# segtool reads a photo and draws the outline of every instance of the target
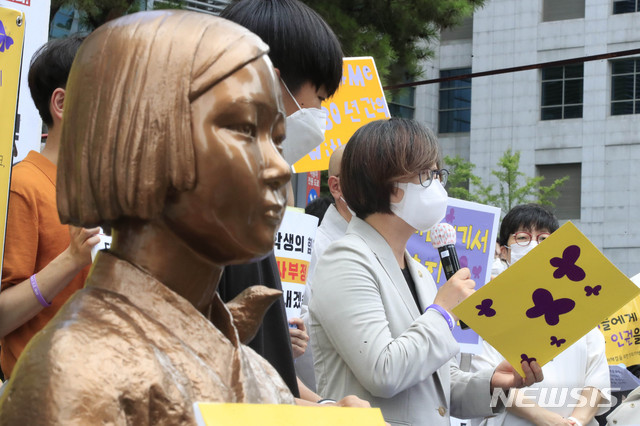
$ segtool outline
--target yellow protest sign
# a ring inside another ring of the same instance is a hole
[[[377,408],[349,408],[329,406],[319,407],[310,407],[290,405],[249,404],[213,403],[195,403],[194,408],[198,426],[229,426],[246,425],[279,426],[283,425],[294,426],[352,426],[365,425],[370,426],[385,425],[381,411]]]
[[[628,366],[640,364],[640,323],[638,319],[640,315],[640,295],[608,317],[599,324],[599,328],[605,337],[607,362],[611,365],[616,365],[622,363]],[[640,283],[640,274],[632,279],[636,284]]]
[[[629,301],[640,294],[640,288],[615,267],[572,223],[568,222],[524,257],[492,281],[481,288],[453,310],[455,314],[496,349],[523,375],[520,363],[526,359],[536,359],[541,367],[598,325],[601,320],[619,309]]]
[[[14,130],[17,105],[25,26],[24,13],[11,9],[0,7],[0,112],[0,161],[0,260],[3,256],[5,232],[13,148],[15,129]]]
[[[324,101],[321,107],[327,112],[328,118],[324,142],[292,166],[294,172],[298,173],[324,170],[328,169],[329,159],[334,150],[347,143],[356,130],[369,122],[390,117],[389,111],[379,77],[372,57],[359,57],[355,58],[343,58],[343,76],[341,84],[334,96]]]

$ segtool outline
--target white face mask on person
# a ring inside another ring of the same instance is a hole
[[[418,231],[425,231],[437,224],[445,217],[448,200],[448,196],[446,191],[439,180],[434,179],[428,187],[426,188],[419,184],[409,183],[397,183],[397,187],[403,190],[404,194],[402,200],[397,203],[391,203],[391,208],[392,212],[402,219],[408,224]]]
[[[340,195],[340,200],[342,200],[350,213],[353,217],[356,217],[356,215],[354,211],[350,208],[345,199],[341,196]]]
[[[516,243],[509,245],[510,253],[510,265],[512,265],[519,260],[539,244],[533,240],[526,246],[521,246]]]
[[[325,110],[316,108],[301,108],[297,101],[283,81],[284,87],[295,103],[299,110],[286,118],[286,137],[282,144],[283,148],[282,156],[291,166],[298,161],[324,141],[324,135],[326,128],[327,118],[327,114]]]

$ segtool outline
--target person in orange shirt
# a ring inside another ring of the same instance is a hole
[[[91,261],[90,249],[99,242],[98,228],[90,229],[77,228],[60,224],[56,202],[56,173],[66,82],[75,54],[85,37],[72,36],[65,39],[52,40],[38,50],[32,59],[28,80],[32,97],[49,132],[46,144],[41,153],[30,151],[24,160],[13,167],[8,212],[0,297],[0,362],[5,378],[9,378],[18,358],[31,338],[44,327],[73,293],[83,287]]]

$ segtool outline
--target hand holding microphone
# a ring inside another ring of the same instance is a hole
[[[452,225],[445,223],[439,223],[430,229],[432,245],[438,250],[447,281],[438,291],[434,303],[439,305],[446,309],[457,320],[453,314],[452,309],[474,292],[475,282],[470,279],[471,275],[468,268],[460,268],[460,264],[455,246],[456,240],[456,232]],[[466,329],[470,327],[460,321],[461,328]]]

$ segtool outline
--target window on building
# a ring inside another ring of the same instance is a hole
[[[555,206],[551,209],[558,219],[562,220],[575,219],[580,220],[581,198],[581,163],[570,163],[566,164],[537,165],[537,175],[545,177],[541,183],[544,187],[550,185],[557,179],[567,176],[570,178],[558,188],[560,195],[556,200],[552,200]]]
[[[450,28],[441,31],[440,38],[441,42],[451,41],[458,40],[468,40],[473,38],[473,17],[471,16],[463,19],[460,24]]]
[[[585,0],[543,0],[543,22],[573,19],[585,18]]]
[[[611,115],[637,114],[640,113],[640,59],[626,59],[611,62]]]
[[[415,108],[415,87],[407,87],[394,91],[389,99],[388,105],[390,114],[393,117],[398,117],[412,119],[414,118]]]
[[[447,81],[440,83],[439,92],[439,110],[438,129],[439,133],[466,132],[470,132],[471,110],[471,78]],[[440,78],[459,76],[471,73],[471,68],[457,68],[459,69],[443,70],[440,71]]]
[[[581,118],[583,111],[583,64],[578,64],[546,68],[542,69],[541,119],[547,120],[577,118]]]
[[[639,12],[640,8],[640,0],[613,0],[613,14],[619,14]]]

